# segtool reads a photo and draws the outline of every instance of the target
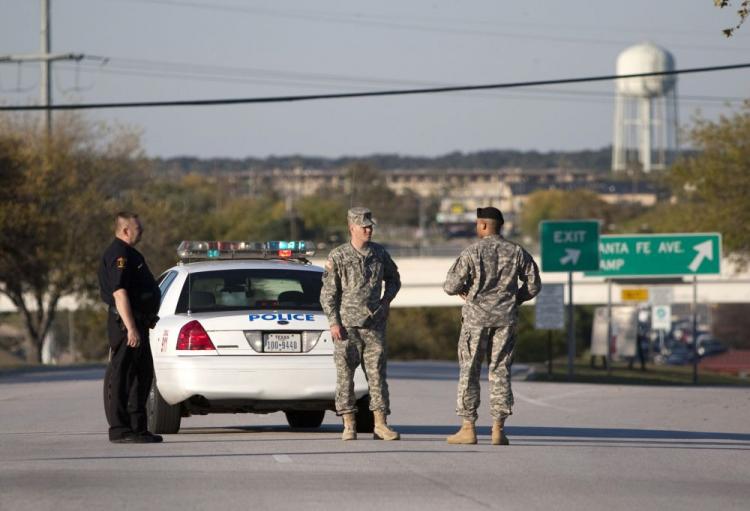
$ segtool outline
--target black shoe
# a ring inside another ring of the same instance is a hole
[[[136,435],[131,432],[127,433],[124,433],[122,436],[114,438],[110,438],[110,442],[119,444],[126,443],[136,443]]]
[[[139,433],[126,433],[119,437],[110,440],[109,442],[121,444],[128,443],[126,444],[137,443],[160,443],[163,441],[163,437],[147,431]]]
[[[148,431],[143,432],[134,435],[135,438],[134,443],[161,443],[163,440],[163,436],[154,434]]]

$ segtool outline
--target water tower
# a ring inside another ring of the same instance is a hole
[[[640,169],[647,173],[652,170],[663,169],[669,164],[677,150],[677,128],[676,75],[669,75],[621,79],[616,81],[616,90],[612,163],[612,171]],[[616,67],[617,75],[623,75],[667,71],[675,70],[674,59],[670,52],[649,42],[630,46],[618,55]]]

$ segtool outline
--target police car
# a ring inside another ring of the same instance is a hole
[[[154,361],[155,379],[147,404],[149,430],[158,433],[178,433],[183,418],[198,414],[251,412],[260,413],[284,412],[291,428],[318,428],[327,410],[335,410],[336,371],[333,359],[333,340],[319,300],[323,269],[307,262],[314,252],[311,242],[227,242],[183,241],[178,248],[180,263],[164,272],[158,280],[162,295],[158,322],[150,332],[150,343]],[[358,429],[363,432],[372,431],[373,421],[369,406],[368,388],[363,372],[358,370],[355,377],[355,392],[358,399]]]

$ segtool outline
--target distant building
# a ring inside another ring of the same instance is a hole
[[[493,205],[503,211],[507,232],[512,232],[517,224],[518,217],[530,195],[537,190],[570,190],[587,189],[595,192],[607,203],[635,203],[645,206],[653,206],[665,192],[649,181],[626,182],[613,180],[612,175],[571,168],[525,169],[515,167],[495,169],[404,169],[379,171],[384,183],[398,195],[408,191],[423,197],[441,198],[436,221],[448,235],[464,235],[473,229],[477,207]],[[243,195],[258,195],[272,191],[286,198],[304,197],[315,194],[324,189],[337,189],[346,191],[350,185],[346,169],[294,169],[251,170],[221,174],[224,179],[229,179],[233,190]]]

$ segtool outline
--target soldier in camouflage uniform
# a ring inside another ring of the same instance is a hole
[[[356,207],[348,211],[348,225],[351,241],[332,250],[326,263],[321,294],[321,303],[328,318],[334,343],[334,358],[337,370],[336,408],[337,414],[343,416],[344,424],[343,440],[356,440],[356,426],[355,415],[357,411],[353,379],[356,368],[362,363],[370,392],[370,408],[373,412],[375,421],[374,435],[375,439],[398,440],[401,436],[387,425],[386,416],[390,414],[388,387],[386,379],[386,361],[385,330],[390,304],[400,288],[400,278],[396,265],[383,247],[370,241],[375,223],[368,208]]]
[[[501,212],[493,207],[477,208],[477,233],[480,239],[465,249],[449,270],[444,285],[445,293],[461,296],[465,301],[462,311],[462,327],[458,344],[458,356],[460,368],[457,403],[457,414],[464,418],[461,430],[447,438],[449,444],[477,444],[475,423],[480,399],[479,377],[484,356],[488,354],[491,414],[493,421],[491,441],[493,445],[509,445],[503,430],[505,419],[512,413],[513,397],[511,389],[510,372],[516,339],[516,325],[519,305],[537,295],[541,288],[538,266],[530,254],[520,246],[503,238],[499,231],[504,221]]]

